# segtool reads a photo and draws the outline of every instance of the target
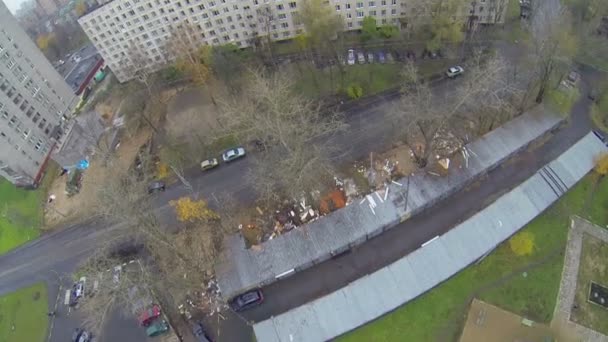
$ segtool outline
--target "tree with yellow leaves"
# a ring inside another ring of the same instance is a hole
[[[533,234],[527,231],[524,231],[517,234],[510,239],[509,242],[510,247],[514,254],[518,256],[524,256],[532,254],[534,249],[534,238]]]
[[[80,0],[82,1],[78,1],[75,7],[75,10],[78,17],[84,15],[87,10],[87,6],[84,0]]]
[[[605,176],[608,172],[608,153],[603,153],[601,154],[595,158],[595,164],[594,171],[601,177]]]
[[[207,221],[219,219],[219,215],[209,208],[207,202],[204,200],[194,200],[189,197],[182,197],[175,201],[170,201],[170,205],[174,207],[176,212],[177,217],[180,222],[194,222]]]

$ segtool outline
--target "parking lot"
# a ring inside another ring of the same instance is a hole
[[[80,304],[95,296],[96,287],[103,286],[102,282],[112,282],[116,273],[113,268],[105,274],[91,275],[84,275],[77,280],[66,278],[62,279],[61,286],[52,285],[49,289],[49,298],[56,298],[54,310],[52,306],[49,310],[50,320],[50,342],[57,342],[74,341],[74,331],[83,328],[85,317],[79,309]],[[105,320],[105,324],[102,329],[102,333],[89,340],[98,342],[131,341],[135,342],[144,341],[156,341],[160,342],[179,341],[172,329],[156,337],[148,337],[146,333],[146,327],[142,327],[138,319],[141,313],[152,307],[155,302],[153,294],[144,286],[130,288],[128,295],[132,304],[127,313],[122,308],[112,307]],[[136,260],[132,260],[121,265],[117,265],[115,269],[121,269],[129,267],[139,267]],[[150,317],[146,323],[153,325],[164,320],[164,316],[161,311],[159,317]]]

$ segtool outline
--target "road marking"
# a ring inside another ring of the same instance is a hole
[[[65,293],[64,304],[65,305],[69,305],[70,298],[70,294],[71,290],[69,289],[67,289]]]
[[[435,237],[428,241],[422,244],[421,247],[423,247],[431,243],[437,239],[439,238],[439,236],[435,236]]]

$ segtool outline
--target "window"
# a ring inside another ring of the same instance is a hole
[[[209,3],[209,7],[214,7],[216,5],[214,1],[210,1]]]
[[[340,5],[335,5],[335,9],[336,11],[340,11]]]
[[[381,3],[382,6],[385,6],[387,4],[386,1],[387,0],[382,0]]]
[[[284,8],[285,7],[281,4],[280,4],[276,6],[277,10],[283,10]]]
[[[352,17],[352,15],[350,12],[346,14],[346,17],[349,19],[353,18]]]
[[[348,28],[352,28],[353,27],[353,23],[352,22],[348,22],[347,25]]]
[[[375,7],[375,1],[369,1],[368,4],[369,7]]]
[[[39,114],[41,113],[36,112],[36,114],[33,118],[32,120],[34,123],[38,122],[38,119],[39,121],[41,115]]]
[[[396,5],[397,4],[397,0],[393,0],[391,1],[392,5]]]
[[[369,16],[376,16],[376,12],[374,9],[373,11],[369,11]]]
[[[38,128],[40,129],[44,129],[43,128],[46,124],[47,120],[43,118],[41,122],[38,124]]]
[[[285,23],[281,23],[281,27],[284,28],[288,28],[289,26],[287,22],[283,22]]]
[[[357,2],[356,4],[356,8],[363,8],[363,4],[364,6],[363,2]]]
[[[215,17],[216,16],[220,14],[220,12],[216,10],[213,10],[212,13]]]
[[[19,105],[20,104],[22,99],[23,99],[23,96],[20,94],[16,94],[18,95],[14,98],[13,103],[17,105]]]
[[[346,3],[346,5],[345,3],[346,9],[351,9],[351,7],[350,3]]]
[[[397,13],[396,10],[397,9],[391,9],[391,14],[394,15]]]
[[[297,6],[296,2],[290,2],[289,5],[290,9],[291,7],[292,9],[297,7]]]
[[[26,113],[26,115],[28,118],[31,117],[34,111],[34,108],[33,107],[29,107]]]
[[[384,16],[386,15],[386,10],[381,10],[381,15]]]
[[[357,18],[363,18],[364,16],[364,12],[362,11],[357,11]]]
[[[286,15],[287,14],[282,13],[278,14],[278,19],[280,20],[284,20],[286,19]]]
[[[7,91],[7,96],[10,98],[12,98],[14,94],[15,96],[16,92],[16,89],[13,87],[12,86],[8,92]]]
[[[221,25],[223,24],[223,20],[221,19],[217,19],[216,22],[216,24]]]

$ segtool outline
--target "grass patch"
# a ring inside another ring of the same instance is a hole
[[[608,214],[604,214],[605,205],[608,201],[608,180],[604,179],[598,186],[595,175],[587,176],[550,208],[523,229],[534,236],[534,252],[529,256],[515,256],[508,243],[503,243],[492,253],[481,262],[464,270],[426,294],[371,323],[360,328],[342,337],[340,341],[399,341],[405,339],[415,341],[452,341],[458,339],[468,308],[469,300],[476,297],[519,314],[541,322],[547,322],[551,319],[556,300],[563,264],[563,252],[565,248],[570,214],[575,214],[592,219],[600,225],[606,225],[608,221]],[[591,201],[592,190],[596,192]],[[522,275],[525,270],[527,277]]]
[[[48,319],[47,315],[48,305],[47,291],[44,283],[39,283],[30,287],[21,289],[17,291],[4,296],[0,297],[0,341],[45,342],[48,326]]]
[[[578,99],[580,95],[578,88],[573,86],[569,87],[560,86],[556,89],[547,90],[546,97],[546,102],[554,109],[563,114],[569,114],[574,104]]]
[[[590,287],[590,282],[593,281],[603,286],[608,286],[608,270],[605,266],[605,261],[608,260],[608,244],[592,236],[585,234],[583,237],[583,242],[575,298],[575,302],[580,307],[572,312],[571,319],[575,322],[604,334],[608,334],[608,310],[596,304],[591,303],[587,301]]]
[[[39,189],[35,190],[27,190],[16,187],[6,180],[0,177],[0,254],[4,253],[18,246],[39,236],[39,230],[42,225],[43,211],[42,207],[46,197],[47,190],[56,174],[57,169],[51,167]]]
[[[363,91],[363,96],[373,95],[386,90],[394,88],[399,86],[402,79],[400,75],[403,65],[399,63],[391,64],[362,64],[348,65],[344,66],[345,71],[344,80],[344,88],[340,87],[342,83],[338,67],[333,68],[332,72],[327,68],[320,70],[306,63],[299,63],[299,65],[294,67],[294,75],[298,78],[295,85],[295,90],[310,98],[316,98],[345,93],[345,88],[350,85],[358,85],[362,87]],[[421,76],[425,77],[438,72],[444,72],[442,71],[454,62],[446,59],[440,59],[436,60],[428,60],[418,63],[419,71]]]
[[[367,96],[398,86],[400,79],[399,73],[401,69],[401,65],[397,64],[356,64],[358,65],[345,66],[344,85],[346,87],[353,84],[357,84],[363,88],[363,96]],[[295,86],[295,90],[310,98],[317,98],[336,94],[344,91],[341,87],[341,81],[339,69],[335,66],[330,74],[329,68],[320,70],[305,63],[299,63],[297,74],[299,76]]]

